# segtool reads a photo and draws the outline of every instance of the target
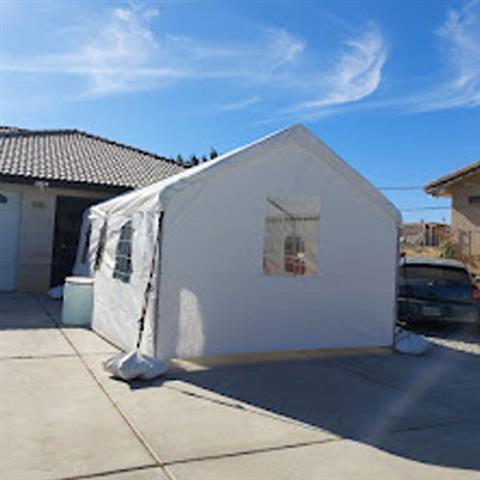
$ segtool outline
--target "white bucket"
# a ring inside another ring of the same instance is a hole
[[[62,312],[62,322],[64,325],[79,326],[90,326],[93,307],[93,278],[83,277],[67,277],[65,283]]]

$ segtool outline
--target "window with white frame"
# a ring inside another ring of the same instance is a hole
[[[265,275],[284,276],[310,276],[317,274],[317,254],[318,248],[317,244],[319,213],[319,202],[317,197],[293,196],[269,196],[267,200],[263,262],[263,267]]]
[[[115,265],[113,273],[113,278],[118,279],[125,283],[129,283],[132,272],[132,244],[133,230],[131,221],[129,219],[121,228],[119,238],[116,249],[115,260]]]

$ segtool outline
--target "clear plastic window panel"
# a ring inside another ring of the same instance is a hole
[[[131,221],[129,221],[122,226],[116,250],[115,261],[115,267],[113,273],[113,278],[118,279],[126,283],[129,283],[132,272],[132,244],[133,230]]]
[[[309,196],[268,196],[267,201],[263,263],[263,267],[265,275],[284,276],[310,276],[317,274],[318,232],[319,210],[319,198]]]

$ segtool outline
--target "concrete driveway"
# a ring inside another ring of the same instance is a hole
[[[429,356],[420,358],[397,355],[386,351],[340,352],[334,356],[317,352],[297,352],[282,357],[266,356],[257,362],[248,357],[233,363],[226,360],[179,362],[164,381],[127,384],[109,378],[102,370],[101,361],[116,350],[89,330],[57,328],[61,304],[41,296],[0,294],[1,409],[0,414],[0,478],[7,480],[77,479],[88,478],[101,480],[230,479],[266,480],[317,479],[480,479],[480,356],[437,345]]]

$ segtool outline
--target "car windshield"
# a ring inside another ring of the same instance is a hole
[[[430,282],[435,281],[462,284],[470,284],[471,282],[470,277],[466,269],[446,267],[423,265],[407,265],[401,267],[401,280],[408,282],[421,282],[425,281]]]

